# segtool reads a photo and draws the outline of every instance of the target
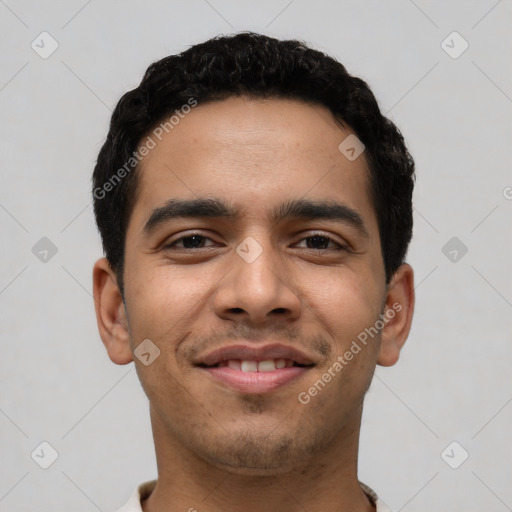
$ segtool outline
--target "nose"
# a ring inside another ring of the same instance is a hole
[[[214,308],[217,315],[224,319],[247,322],[254,325],[276,320],[294,320],[299,317],[301,309],[301,301],[293,289],[291,271],[282,257],[270,245],[259,245],[261,253],[253,260],[254,254],[247,253],[249,257],[245,257],[244,252],[232,252],[232,267],[218,285],[214,303]],[[253,252],[257,249],[252,245],[249,250]]]

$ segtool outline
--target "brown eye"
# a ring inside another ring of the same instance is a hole
[[[330,249],[339,250],[346,250],[346,248],[334,239],[334,238],[320,234],[315,234],[304,238],[298,243],[302,245],[305,241],[305,246],[303,245],[301,246],[308,249],[319,250],[326,250]]]
[[[194,235],[180,239],[183,243],[184,248],[194,248],[203,247],[205,239],[203,236],[199,235]]]
[[[313,236],[313,237],[306,238],[307,242],[306,244],[308,248],[317,249],[326,249],[331,241],[331,240],[326,237],[322,236]]]
[[[165,248],[191,249],[198,249],[203,248],[208,246],[205,244],[207,240],[212,240],[200,234],[190,234],[190,235],[179,238],[165,246]]]

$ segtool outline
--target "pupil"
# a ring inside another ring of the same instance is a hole
[[[196,248],[201,245],[202,239],[203,237],[199,235],[192,235],[194,236],[187,237],[183,239],[183,244],[185,248]]]
[[[307,244],[308,248],[327,248],[328,242],[328,241],[325,237],[319,236],[313,236],[308,239]],[[311,247],[315,245],[315,243],[313,242],[320,243],[321,247],[315,246],[316,247]]]

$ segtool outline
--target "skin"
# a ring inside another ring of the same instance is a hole
[[[407,263],[401,266],[387,286],[376,215],[369,197],[368,172],[364,155],[350,162],[337,147],[352,131],[339,125],[327,109],[284,98],[264,100],[239,97],[195,107],[141,162],[138,194],[128,227],[125,248],[124,303],[114,273],[104,257],[95,264],[93,274],[94,293],[99,331],[111,361],[121,365],[134,361],[142,385],[148,397],[159,473],[157,487],[143,505],[144,512],[195,510],[213,512],[258,511],[374,511],[357,480],[357,456],[363,400],[377,365],[395,365],[410,329],[414,303],[413,271]],[[193,364],[199,355],[243,339],[257,345],[275,341],[299,347],[313,358],[315,365],[299,378],[267,394],[244,394],[217,382]],[[240,209],[238,218],[180,218],[161,223],[149,236],[142,231],[153,210],[171,199],[216,198]],[[336,200],[356,211],[364,221],[367,237],[349,223],[336,220],[288,218],[275,222],[267,214],[284,200]],[[349,348],[356,337],[396,303],[402,307],[384,327],[306,406],[298,402],[298,394],[309,389]],[[160,349],[160,355],[147,367],[133,355],[134,348],[148,338]],[[235,250],[250,235],[260,244],[263,253],[249,264]],[[178,239],[195,233],[207,238],[195,239],[199,248],[186,249]],[[331,242],[322,238],[311,240],[312,235],[332,238]]]

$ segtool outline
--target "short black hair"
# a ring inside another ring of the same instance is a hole
[[[137,151],[141,143],[155,127],[168,118],[167,125],[190,105],[219,101],[234,96],[246,96],[254,98],[288,98],[324,106],[331,111],[337,121],[353,130],[365,147],[364,154],[370,175],[371,198],[377,216],[387,283],[404,260],[412,235],[412,195],[414,184],[414,161],[406,147],[402,135],[393,122],[381,114],[376,99],[365,81],[349,74],[341,63],[325,53],[315,50],[298,40],[282,40],[251,32],[242,32],[234,35],[219,36],[191,47],[182,53],[163,58],[148,67],[139,86],[123,95],[114,110],[107,137],[99,153],[93,176],[94,211],[105,254],[123,292],[124,249],[127,228],[136,197],[138,179],[137,168],[141,156]]]

